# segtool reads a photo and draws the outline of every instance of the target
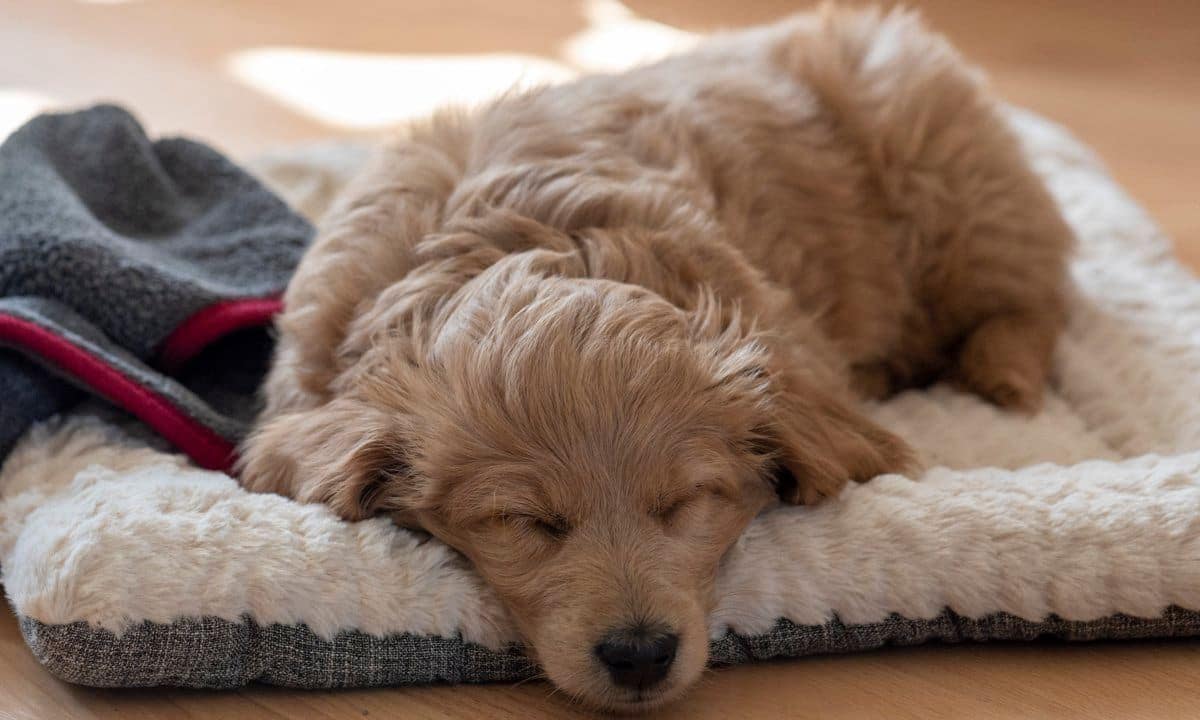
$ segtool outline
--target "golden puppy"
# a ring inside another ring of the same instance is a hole
[[[855,401],[947,377],[1003,407],[1037,409],[1063,314],[1070,230],[1024,159],[995,102],[950,47],[907,14],[828,9],[765,28],[719,36],[693,52],[634,71],[506,97],[475,113],[439,115],[391,146],[340,200],[288,289],[264,413],[243,454],[246,486],[328,504],[349,520],[381,514],[430,532],[463,553],[506,604],[547,676],[568,694],[611,709],[641,709],[676,697],[697,680],[705,664],[714,575],[724,553],[754,516],[777,501],[811,503],[843,486],[910,466],[907,445],[863,416]]]

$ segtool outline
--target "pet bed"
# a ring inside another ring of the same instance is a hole
[[[782,507],[757,518],[723,562],[710,629],[714,665],[932,641],[1131,638],[1200,635],[1200,341],[1200,284],[1172,258],[1169,244],[1087,150],[1045,120],[1014,112],[1012,122],[1082,242],[1073,270],[1079,289],[1056,359],[1054,385],[1043,413],[1031,419],[1010,415],[943,386],[904,394],[871,410],[877,419],[912,442],[931,469],[916,479],[885,475],[818,507]],[[232,687],[255,681],[298,688],[521,679],[534,673],[501,606],[459,557],[437,542],[394,527],[384,519],[345,524],[323,507],[242,491],[228,475],[199,468],[109,412],[83,409],[39,425],[24,435],[0,471],[0,561],[5,589],[30,649],[51,672],[72,682],[102,686]],[[362,152],[333,146],[272,157],[259,166],[260,173],[293,204],[317,215]]]

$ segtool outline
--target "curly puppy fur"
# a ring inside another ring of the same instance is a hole
[[[571,696],[613,709],[642,709],[676,697],[697,680],[705,664],[712,582],[721,557],[752,517],[776,501],[811,503],[852,482],[911,467],[906,443],[864,418],[855,402],[946,377],[1004,407],[1033,412],[1039,407],[1053,346],[1063,323],[1070,231],[1023,157],[996,104],[950,46],[908,13],[828,9],[770,26],[716,37],[691,53],[626,73],[508,96],[474,113],[441,113],[388,147],[336,205],[289,287],[263,415],[243,454],[245,485],[327,504],[350,520],[386,513],[402,524],[425,529],[462,552],[503,599],[549,678]],[[677,642],[651,658],[664,672],[631,676],[603,652],[609,641],[637,649],[667,637]]]

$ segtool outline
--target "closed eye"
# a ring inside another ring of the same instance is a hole
[[[689,495],[684,497],[673,500],[668,504],[655,511],[654,516],[664,523],[669,524],[677,518],[682,510],[696,498],[696,495]]]
[[[532,518],[533,524],[540,532],[549,537],[556,540],[564,539],[569,534],[571,529],[570,525],[564,517],[556,515]]]
[[[556,514],[539,515],[525,514],[503,514],[499,519],[503,522],[515,522],[534,530],[549,539],[556,540],[561,540],[568,536],[572,528],[568,520],[563,516]]]

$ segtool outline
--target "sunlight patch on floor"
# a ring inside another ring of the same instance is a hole
[[[514,54],[451,55],[386,55],[324,51],[300,48],[259,48],[233,54],[227,66],[237,79],[299,112],[336,127],[359,130],[383,127],[426,115],[438,107],[449,104],[473,106],[485,101],[515,86],[522,87],[561,82],[575,76],[565,65],[533,56]]]
[[[0,139],[5,138],[24,123],[37,114],[43,112],[57,104],[53,99],[47,96],[22,90],[0,88]]]
[[[378,54],[330,51],[298,47],[258,47],[235,52],[226,61],[226,69],[237,80],[301,114],[336,128],[351,130],[378,129],[423,116],[446,104],[475,106],[512,88],[564,82],[582,72],[618,71],[693,46],[699,36],[641,18],[616,0],[584,0],[583,9],[587,27],[569,38],[561,45],[561,61],[519,53],[448,55]]]
[[[565,41],[562,49],[564,60],[578,69],[590,72],[615,72],[659,59],[667,55],[694,47],[700,36],[660,23],[639,18],[629,8],[615,0],[585,0],[584,8],[589,27]]]

